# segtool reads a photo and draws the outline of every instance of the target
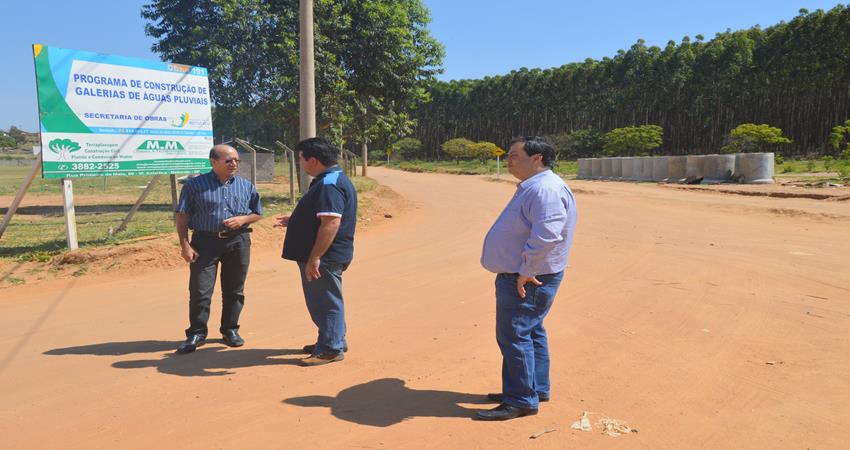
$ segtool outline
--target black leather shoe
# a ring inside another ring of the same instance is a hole
[[[487,393],[487,399],[495,403],[502,403],[504,399],[504,395],[501,393]],[[548,402],[550,399],[549,395],[542,395],[538,395],[540,402]]]
[[[223,332],[222,337],[223,335],[223,341],[227,346],[234,347],[241,347],[245,341],[241,338],[236,330],[231,329]]]
[[[315,366],[322,365],[334,362],[341,361],[344,359],[344,352],[327,352],[317,355],[313,355],[300,361],[302,366]]]
[[[538,409],[515,407],[504,403],[491,410],[481,411],[477,412],[475,417],[477,420],[490,421],[499,421],[508,420],[520,417],[535,415],[538,413]]]
[[[177,354],[185,354],[194,352],[197,348],[205,344],[205,336],[197,334],[189,336],[184,343],[179,346],[177,350]]]
[[[311,344],[309,345],[305,345],[302,349],[303,354],[313,355],[315,350],[315,344]],[[348,349],[348,348],[347,344],[346,345],[345,343],[342,351],[347,353]]]

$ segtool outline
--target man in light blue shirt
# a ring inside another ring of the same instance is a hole
[[[488,399],[501,404],[495,409],[477,412],[476,418],[480,420],[506,420],[538,413],[539,401],[548,401],[550,393],[548,339],[542,323],[552,304],[566,267],[575,230],[577,213],[575,199],[569,188],[560,177],[552,172],[555,155],[554,148],[541,137],[523,137],[512,140],[507,161],[509,172],[520,180],[515,194],[485,237],[481,260],[482,267],[496,274],[497,328],[497,341],[503,357],[502,370],[502,393],[488,394]]]

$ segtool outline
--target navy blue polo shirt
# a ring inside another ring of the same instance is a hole
[[[340,226],[336,236],[327,251],[320,259],[324,262],[346,264],[353,260],[353,243],[356,224],[357,196],[355,188],[349,179],[338,166],[333,166],[314,178],[307,192],[303,195],[290,217],[284,242],[282,256],[285,259],[302,262],[307,261],[314,245],[321,221],[320,216],[335,216],[341,218]]]
[[[239,176],[234,176],[225,183],[220,181],[213,171],[206,173],[188,180],[181,190],[180,197],[176,210],[179,213],[185,213],[189,215],[189,228],[196,231],[216,232],[228,230],[223,221],[231,217],[254,214],[262,215],[263,210],[258,192],[253,184],[248,180]]]

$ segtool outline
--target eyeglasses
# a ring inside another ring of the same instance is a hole
[[[226,159],[222,161],[226,164],[235,163],[233,164],[238,164],[240,163],[240,159]]]

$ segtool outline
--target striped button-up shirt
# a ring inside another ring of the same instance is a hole
[[[197,231],[216,232],[228,230],[223,222],[230,217],[254,214],[262,215],[263,210],[259,195],[254,185],[244,177],[234,176],[223,184],[213,172],[211,171],[187,181],[181,191],[180,197],[176,212],[189,214],[189,228]]]
[[[561,272],[567,265],[577,219],[576,203],[572,192],[562,179],[550,170],[545,170],[519,183],[515,194],[489,231],[484,240],[481,263],[486,270],[496,273],[517,273],[524,276],[534,276]]]

